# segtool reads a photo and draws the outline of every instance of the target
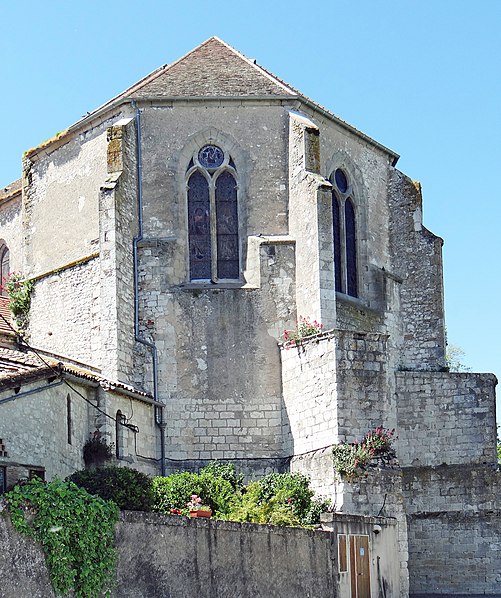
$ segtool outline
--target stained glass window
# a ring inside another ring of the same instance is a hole
[[[237,202],[237,181],[235,175],[235,164],[232,158],[215,145],[206,145],[194,156],[199,165],[198,169],[190,175],[187,186],[190,280],[210,280],[214,282],[221,280],[238,280],[240,276],[238,207]],[[193,168],[193,160],[189,163]]]
[[[210,208],[209,185],[202,173],[196,171],[190,177],[188,183],[188,212],[189,246],[190,276],[190,280],[205,279],[211,279],[211,246],[210,223]]]
[[[238,227],[237,196],[237,188],[235,179],[230,172],[224,171],[216,180],[215,196],[216,214],[217,256],[217,277],[220,279],[237,279],[239,275]]]
[[[8,247],[4,245],[0,247],[0,285],[2,285],[1,292],[2,296],[6,296],[7,294],[3,287],[5,280],[10,272],[10,253]]]
[[[343,170],[339,169],[337,169],[335,173],[335,179],[336,185],[339,190],[341,193],[345,193],[347,191],[348,187],[348,181],[345,174]]]
[[[347,280],[346,291],[348,295],[356,297],[358,293],[357,282],[357,265],[356,242],[356,235],[355,212],[351,199],[349,197],[345,203],[345,219],[346,241],[346,262]]]
[[[206,145],[199,151],[198,158],[201,165],[205,168],[211,169],[215,169],[222,165],[224,160],[224,154],[222,150],[218,146],[212,145]]]
[[[341,225],[338,199],[334,191],[332,194],[332,205],[333,227],[334,258],[335,276],[335,290],[339,292],[343,291],[342,282],[342,269],[341,246]]]
[[[355,297],[358,296],[357,248],[355,205],[351,196],[352,188],[344,171],[337,168],[330,179],[333,185],[332,197],[333,243],[335,286],[336,291]]]

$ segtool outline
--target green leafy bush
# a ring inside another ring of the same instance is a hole
[[[52,583],[56,594],[65,595],[73,589],[76,597],[89,598],[100,596],[102,592],[113,585],[116,562],[116,551],[114,547],[114,526],[118,518],[118,510],[115,504],[91,495],[71,482],[55,480],[47,484],[36,477],[26,483],[16,486],[4,496],[11,520],[17,531],[33,538],[41,544],[45,553]]]
[[[329,509],[331,503],[326,499],[313,499],[314,493],[309,486],[309,478],[299,473],[272,473],[257,481],[250,483],[236,496],[227,519],[234,521],[242,521],[299,527],[311,526],[319,523],[320,513]]]
[[[206,474],[223,479],[229,482],[235,490],[241,489],[243,485],[243,474],[237,474],[235,467],[232,463],[214,461],[203,468],[200,472],[202,474]]]
[[[21,273],[13,272],[3,279],[2,283],[2,287],[6,292],[10,300],[9,307],[16,321],[17,326],[20,332],[25,330],[28,323],[28,319],[31,303],[31,297],[34,286],[32,280],[28,280]]]
[[[84,488],[90,493],[99,496],[105,500],[111,500],[122,510],[149,511],[153,508],[153,494],[152,481],[150,477],[133,469],[126,467],[107,466],[93,470],[83,470],[73,473],[68,479],[80,487]]]
[[[324,499],[313,499],[314,492],[309,488],[309,479],[300,473],[270,474],[243,487],[242,475],[237,475],[233,465],[216,462],[204,468],[198,473],[180,472],[164,477],[153,478],[153,486],[155,497],[154,510],[164,513],[188,514],[187,506],[193,494],[201,498],[204,504],[210,506],[214,517],[227,520],[293,526],[313,525],[319,522],[320,513],[328,509],[330,502]]]
[[[165,477],[153,477],[154,510],[163,513],[169,513],[175,511],[180,511],[184,514],[188,513],[187,507],[192,495],[196,494],[202,499],[203,503],[209,506],[215,515],[222,515],[228,512],[236,490],[228,480],[203,469],[199,474],[188,472],[178,472]]]

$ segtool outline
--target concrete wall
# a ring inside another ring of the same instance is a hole
[[[124,512],[117,527],[116,539],[119,556],[115,597],[164,596],[179,598],[195,595],[204,598],[297,598],[341,597],[346,595],[344,586],[338,582],[338,536],[349,534],[368,536],[372,595],[378,596],[384,586],[386,598],[399,597],[399,585],[394,548],[395,526],[391,519],[329,516],[323,525],[331,531],[317,531],[250,524],[244,524],[141,513]],[[42,598],[53,597],[40,549],[30,541],[18,536],[5,519],[0,517],[0,573],[2,577],[2,598],[9,598],[30,595]],[[381,528],[380,534],[373,534],[375,525]]]

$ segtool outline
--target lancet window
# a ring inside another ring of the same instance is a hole
[[[348,177],[344,171],[338,168],[331,177],[332,189],[333,242],[335,281],[336,291],[355,297],[358,296],[357,236],[356,206],[353,199],[353,190]]]
[[[190,281],[206,281],[236,280],[240,279],[240,260],[238,214],[238,193],[237,174],[234,162],[229,154],[216,145],[204,145],[193,157],[186,172],[187,188],[189,261]]]

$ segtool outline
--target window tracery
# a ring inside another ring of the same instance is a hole
[[[189,264],[190,280],[210,280],[214,282],[221,280],[238,280],[240,276],[240,263],[238,209],[238,193],[237,174],[234,163],[230,155],[217,145],[206,145],[195,153],[188,166],[186,174],[187,182]]]
[[[356,211],[352,186],[346,173],[338,167],[330,177],[332,185],[333,246],[335,278],[335,287],[336,291],[358,298],[357,230]]]

